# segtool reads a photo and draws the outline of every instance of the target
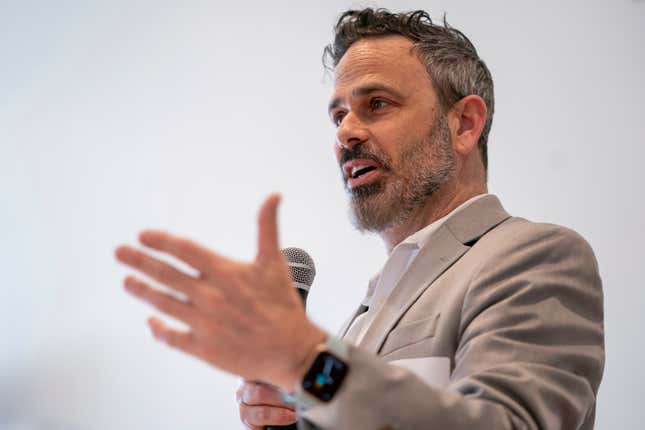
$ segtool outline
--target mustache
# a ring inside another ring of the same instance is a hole
[[[381,157],[376,155],[367,149],[365,147],[363,144],[357,144],[350,149],[343,147],[340,154],[340,164],[341,166],[345,163],[354,159],[365,159],[373,161],[383,167],[387,169],[389,168],[389,163]]]

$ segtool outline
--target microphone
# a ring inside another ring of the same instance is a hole
[[[313,260],[306,251],[299,248],[289,247],[281,250],[281,252],[286,259],[293,285],[299,293],[302,299],[304,305],[306,305],[307,296],[316,274],[316,270]]]
[[[313,260],[306,251],[299,248],[289,247],[281,250],[281,252],[286,259],[293,285],[297,290],[301,297],[304,306],[306,306],[306,301],[309,290],[313,282],[316,272]],[[297,430],[297,423],[284,426],[266,426],[264,430]]]

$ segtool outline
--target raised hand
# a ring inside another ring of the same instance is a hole
[[[258,215],[258,253],[253,262],[238,262],[220,255],[190,240],[159,231],[143,231],[139,237],[140,243],[146,247],[169,255],[189,265],[197,271],[197,275],[189,274],[172,265],[130,246],[120,246],[115,250],[116,259],[181,294],[182,299],[158,290],[137,277],[129,276],[124,281],[126,290],[163,313],[185,323],[190,328],[185,331],[172,328],[153,316],[147,321],[155,337],[173,347],[203,360],[222,370],[238,375],[248,380],[263,381],[290,391],[294,389],[308,367],[311,353],[316,345],[324,341],[326,334],[307,319],[302,303],[291,283],[287,266],[279,249],[277,219],[278,195],[270,195],[263,204]]]

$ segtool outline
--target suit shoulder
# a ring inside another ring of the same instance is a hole
[[[473,247],[478,263],[474,269],[467,291],[463,309],[471,317],[482,309],[498,303],[533,303],[540,299],[556,300],[566,304],[567,309],[577,309],[580,314],[586,315],[592,320],[602,323],[603,305],[602,282],[594,253],[585,239],[572,229],[553,224],[532,222],[522,218],[510,218],[497,228],[485,235]]]
[[[561,257],[572,255],[588,260],[596,266],[596,259],[593,251],[587,240],[574,230],[557,224],[535,222],[519,217],[511,217],[482,237],[476,245],[484,246],[492,250],[496,249],[503,254],[507,252],[517,252],[521,250],[551,253]]]

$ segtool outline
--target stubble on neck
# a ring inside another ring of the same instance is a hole
[[[473,184],[467,187],[461,186],[456,182],[451,181],[445,184],[441,187],[421,205],[415,208],[409,215],[405,221],[389,227],[379,232],[379,234],[384,243],[388,254],[400,243],[408,237],[434,222],[442,218],[467,201],[476,196],[487,193],[487,187],[485,183]]]

